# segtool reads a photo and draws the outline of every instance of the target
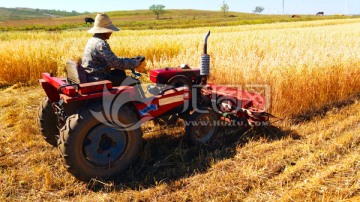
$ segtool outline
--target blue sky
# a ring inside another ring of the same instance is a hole
[[[115,10],[125,10],[148,9],[153,4],[161,4],[166,6],[166,9],[187,9],[210,10],[220,10],[223,0],[106,0],[26,0],[0,0],[0,7],[14,8],[15,7],[24,7],[46,9],[51,9],[71,11],[74,10],[80,12],[88,11],[91,12],[103,12]],[[284,1],[285,14],[314,14],[319,11],[323,11],[326,14],[360,14],[360,0],[225,0],[225,2],[229,5],[230,11],[246,12],[251,13],[257,5],[265,8],[263,13],[268,14],[283,14],[283,1]]]

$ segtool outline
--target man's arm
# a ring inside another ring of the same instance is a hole
[[[99,52],[106,61],[108,67],[121,70],[130,69],[134,69],[140,65],[140,61],[134,58],[119,58],[114,54],[110,48],[110,46],[105,42],[106,43],[102,43],[98,50],[99,50]]]

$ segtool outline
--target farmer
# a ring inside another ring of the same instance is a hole
[[[107,41],[110,37],[113,31],[119,31],[119,28],[113,25],[111,20],[106,14],[102,13],[98,13],[95,19],[94,26],[87,32],[95,34],[88,42],[85,48],[82,59],[82,66],[85,70],[87,74],[87,81],[91,82],[103,80],[110,80],[114,86],[119,86],[124,79],[126,78],[125,69],[133,70],[138,67],[145,58],[143,56],[139,56],[135,58],[120,58],[115,55],[112,51]]]

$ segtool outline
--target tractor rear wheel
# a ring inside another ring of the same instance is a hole
[[[80,110],[79,114],[72,115],[67,119],[66,123],[60,132],[60,138],[58,147],[63,159],[63,162],[68,171],[78,179],[84,181],[89,181],[96,178],[105,180],[119,174],[129,167],[137,155],[141,145],[142,137],[142,133],[140,128],[130,130],[112,126],[105,122],[100,117],[95,117],[91,111],[97,113],[101,112],[101,106],[97,105],[93,105],[89,108]],[[131,124],[136,123],[138,117],[128,108],[124,107],[119,110],[118,118],[120,122],[124,124]]]
[[[57,118],[54,111],[52,107],[52,104],[47,96],[41,102],[38,111],[38,123],[42,137],[44,138],[46,142],[55,147],[57,146],[57,140],[59,135],[59,131],[57,127]]]
[[[186,128],[186,134],[188,138],[191,143],[196,145],[198,144],[202,144],[211,142],[216,134],[218,129],[218,120],[219,120],[218,116],[213,110],[209,109],[204,109],[208,111],[207,113],[200,113],[196,111],[190,115]]]

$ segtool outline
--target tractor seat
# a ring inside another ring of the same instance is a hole
[[[80,61],[76,61],[68,59],[66,63],[66,69],[67,79],[70,84],[75,84],[86,83],[87,81],[86,73],[82,66]]]

